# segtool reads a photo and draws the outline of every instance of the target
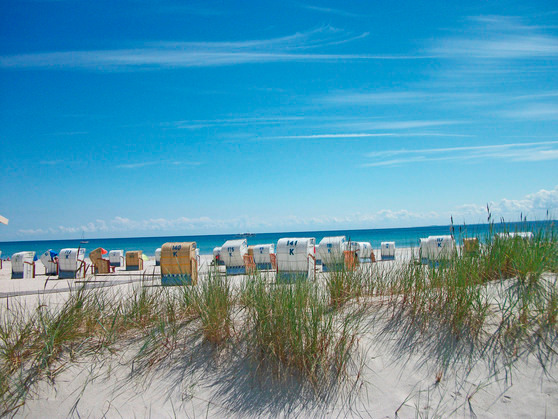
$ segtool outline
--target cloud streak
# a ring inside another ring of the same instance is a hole
[[[397,149],[373,152],[366,154],[366,157],[373,159],[374,161],[363,164],[362,167],[372,167],[393,166],[414,163],[421,163],[441,161],[455,161],[496,159],[514,162],[528,162],[550,160],[554,160],[558,159],[558,141],[546,141],[544,142],[519,143],[479,146],[421,149]]]
[[[201,162],[184,161],[160,160],[154,160],[152,161],[148,161],[132,163],[125,163],[114,166],[118,169],[137,169],[156,165],[163,166],[196,166],[201,165]]]
[[[53,52],[44,52],[6,56],[0,57],[0,68],[8,69],[33,68],[58,70],[63,69],[78,69],[94,71],[119,71],[200,67],[209,67],[251,64],[260,64],[280,62],[330,62],[352,60],[401,60],[426,58],[415,55],[406,56],[398,55],[343,54],[319,52],[310,53],[305,51],[311,49],[321,49],[367,37],[367,32],[355,35],[327,26],[315,30],[297,33],[288,36],[263,40],[254,40],[230,42],[161,42],[145,43],[135,48],[99,50],[84,50]]]
[[[526,59],[558,57],[558,40],[556,36],[546,34],[540,31],[540,27],[525,24],[516,18],[503,16],[482,16],[469,19],[473,24],[473,28],[464,36],[445,39],[436,46],[431,49],[431,53],[440,56],[450,58],[464,58],[493,59],[497,60],[506,59]]]
[[[303,135],[283,136],[269,137],[264,139],[356,139],[365,138],[388,137],[468,137],[476,137],[473,135],[463,134],[441,133],[419,132],[389,132],[385,133],[342,133],[320,134]]]
[[[299,4],[300,7],[305,9],[319,12],[323,13],[332,14],[340,16],[355,18],[359,18],[366,17],[365,15],[361,14],[354,13],[339,9],[325,7],[321,7],[307,4]]]
[[[507,118],[527,120],[558,120],[558,105],[547,103],[532,103],[512,110],[502,111],[501,115]]]

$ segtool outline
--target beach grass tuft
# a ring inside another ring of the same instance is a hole
[[[349,359],[349,355],[356,345],[360,317],[343,314],[331,310],[329,297],[315,282],[298,280],[291,284],[268,284],[260,278],[254,278],[244,289],[244,300],[247,304],[250,332],[249,339],[257,358],[262,362],[273,362],[277,371],[295,371],[306,377],[315,385],[325,381],[329,381],[332,376],[338,378],[345,370]]]

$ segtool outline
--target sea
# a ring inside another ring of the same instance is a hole
[[[82,238],[58,240],[26,241],[18,241],[0,242],[1,258],[5,259],[20,251],[34,251],[39,255],[48,250],[61,251],[59,249],[83,247],[88,252],[100,247],[110,250],[124,250],[122,251],[142,250],[144,254],[151,256],[155,255],[155,250],[167,242],[196,242],[201,254],[212,254],[214,248],[222,245],[225,241],[233,239],[246,238],[249,245],[271,243],[276,244],[279,239],[285,237],[315,237],[317,245],[323,237],[338,236],[346,236],[347,240],[370,242],[374,248],[380,248],[381,242],[388,241],[395,242],[396,247],[405,248],[418,247],[420,238],[436,235],[453,235],[457,241],[467,237],[478,237],[482,239],[499,232],[510,231],[551,231],[556,235],[557,221],[516,222],[492,224],[450,225],[398,228],[346,230],[309,231],[267,233],[243,234],[208,235],[113,238]]]

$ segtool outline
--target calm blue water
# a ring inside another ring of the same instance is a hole
[[[406,228],[358,230],[313,231],[301,232],[264,233],[247,238],[248,244],[255,244],[276,243],[281,237],[315,237],[317,244],[323,237],[344,235],[354,241],[364,241],[371,242],[374,248],[379,248],[382,241],[394,241],[397,247],[417,247],[419,239],[432,235],[442,235],[451,234],[451,226],[437,226]],[[121,249],[125,251],[140,250],[152,257],[156,249],[166,242],[196,241],[201,254],[212,254],[213,248],[222,245],[226,240],[239,238],[236,234],[229,235],[177,236],[130,238],[93,239],[83,239],[89,242],[80,246],[86,248],[88,252],[98,247],[102,247],[108,250],[115,249]],[[34,241],[0,242],[0,250],[4,259],[19,251],[35,251],[38,255],[49,249],[57,251],[64,248],[75,248],[79,246],[82,239],[68,240]],[[540,222],[510,223],[493,225],[495,232],[506,230],[511,231],[537,231],[550,227],[556,232],[556,222],[544,221]],[[454,226],[454,234],[456,239],[473,236],[486,237],[489,233],[489,224],[479,224],[478,225]]]

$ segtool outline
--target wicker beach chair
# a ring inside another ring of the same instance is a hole
[[[256,264],[254,261],[254,256],[249,254],[246,254],[243,256],[246,273],[249,274],[254,273],[256,270]]]
[[[91,252],[90,251],[89,257],[93,266],[94,274],[106,274],[114,272],[114,267],[111,267],[109,260],[102,258],[103,249],[99,247]]]

